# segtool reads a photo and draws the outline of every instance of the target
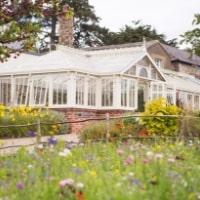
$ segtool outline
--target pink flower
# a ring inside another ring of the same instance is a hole
[[[150,160],[148,159],[144,159],[143,162],[145,164],[149,164],[150,162]]]
[[[73,186],[74,184],[74,180],[72,179],[63,179],[65,180],[61,180],[59,183],[59,185],[62,189],[63,188],[66,186]]]
[[[135,158],[131,155],[130,154],[124,162],[124,165],[128,166],[126,165],[131,165],[133,163],[134,159]]]
[[[117,154],[120,156],[124,154],[124,150],[122,149],[117,149]]]
[[[19,181],[16,185],[17,189],[22,190],[24,189],[24,183],[20,182]]]

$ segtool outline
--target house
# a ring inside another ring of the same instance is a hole
[[[62,25],[59,30],[61,35],[56,50],[41,54],[22,53],[17,59],[11,58],[6,62],[0,64],[0,103],[8,106],[19,105],[27,105],[35,107],[46,107],[64,112],[67,120],[76,120],[89,118],[104,117],[107,112],[112,116],[118,116],[125,112],[134,112],[137,110],[142,110],[145,102],[160,97],[166,97],[169,103],[173,104],[177,103],[185,108],[199,110],[200,108],[200,80],[197,78],[200,74],[200,58],[196,56],[191,57],[185,52],[162,44],[157,41],[130,44],[91,48],[79,49],[72,48],[72,28],[73,24],[70,19],[63,21],[63,16],[61,15],[59,20]],[[83,124],[73,124],[70,132],[77,133]]]

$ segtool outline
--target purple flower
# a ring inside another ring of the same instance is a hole
[[[137,179],[133,179],[132,182],[133,185],[139,185],[140,183],[141,182]]]
[[[24,189],[24,184],[22,182],[18,182],[16,185],[17,189],[22,190]]]
[[[48,144],[51,145],[56,145],[57,143],[57,139],[53,137],[50,137],[48,140]]]
[[[72,168],[72,172],[77,175],[81,175],[82,174],[82,170],[79,168]]]
[[[25,134],[29,137],[35,137],[36,136],[36,132],[35,132],[31,130],[30,130]]]

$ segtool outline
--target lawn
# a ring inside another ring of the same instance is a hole
[[[0,200],[57,200],[61,199],[94,200],[138,200],[142,199],[159,200],[171,199],[176,200],[182,200],[186,199],[193,200],[200,199],[200,144],[191,142],[187,144],[179,142],[170,143],[168,142],[158,142],[154,143],[128,141],[130,142],[104,144],[100,143],[75,146],[71,144],[65,145],[63,142],[50,147],[44,147],[40,145],[36,150],[32,151],[21,149],[16,155],[0,157]],[[56,142],[51,141],[52,145]]]

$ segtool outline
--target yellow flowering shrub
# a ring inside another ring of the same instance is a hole
[[[162,98],[158,98],[158,99],[153,100],[145,105],[145,111],[143,114],[144,118],[143,116],[141,119],[141,123],[147,130],[150,135],[170,136],[175,135],[176,135],[179,126],[178,125],[178,120],[177,118],[167,117],[144,117],[146,116],[154,116],[159,115],[157,116],[172,115],[178,115],[182,112],[181,109],[174,105],[168,105],[166,99]]]
[[[37,134],[37,125],[32,126],[18,127],[14,126],[17,125],[27,125],[36,124],[40,119],[40,122],[51,123],[49,124],[66,121],[65,120],[64,114],[53,111],[47,109],[43,110],[36,108],[26,107],[24,106],[14,107],[7,109],[6,108],[6,107],[0,105],[0,126],[5,126],[12,125],[12,127],[4,128],[0,128],[0,138],[6,138],[32,136]],[[67,126],[65,125],[41,125],[41,134],[44,135],[55,135],[60,134],[67,133]]]

